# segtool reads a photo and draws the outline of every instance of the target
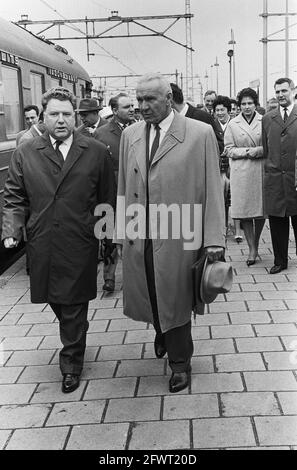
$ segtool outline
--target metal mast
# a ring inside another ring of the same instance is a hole
[[[192,14],[191,16],[190,0],[185,0],[185,10],[186,16],[185,14],[186,30],[186,98],[193,100],[193,93],[194,89],[193,82],[193,60],[192,37],[191,24],[191,20]]]

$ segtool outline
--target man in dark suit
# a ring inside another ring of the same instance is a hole
[[[109,102],[114,116],[108,124],[98,129],[96,135],[96,139],[106,145],[111,157],[116,180],[118,179],[119,159],[119,151],[121,135],[124,128],[134,122],[134,106],[132,101],[126,93],[121,93],[116,96],[111,98]],[[103,272],[103,277],[104,281],[103,290],[110,292],[113,292],[115,287],[115,273],[118,259],[116,247],[114,246],[110,257],[105,256],[105,260]],[[105,243],[103,243],[104,251],[106,251]]]
[[[78,112],[83,124],[76,130],[84,135],[90,137],[96,137],[97,131],[100,127],[105,125],[109,122],[105,119],[100,117],[99,112],[102,108],[98,100],[94,98],[86,98],[81,100],[79,106],[76,110]]]
[[[213,103],[216,98],[217,98],[217,93],[213,90],[207,90],[204,95],[204,105],[202,109],[203,110],[208,113],[212,115],[213,115]]]
[[[295,242],[297,242],[297,204],[296,177],[297,125],[297,104],[294,104],[294,84],[292,80],[288,78],[281,78],[276,81],[274,85],[276,97],[279,103],[279,108],[271,111],[264,115],[262,121],[262,136],[265,164],[264,186],[265,208],[265,213],[269,216],[269,220],[274,256],[274,265],[269,272],[275,274],[287,269],[288,259],[289,223],[290,216],[295,238]]]
[[[174,109],[182,115],[189,118],[204,122],[211,125],[215,133],[219,148],[220,154],[224,151],[224,143],[223,136],[219,127],[212,116],[212,115],[206,112],[201,109],[196,108],[190,104],[184,102],[184,98],[182,90],[174,83],[170,83],[172,91],[172,108]]]
[[[29,140],[16,149],[12,157],[4,192],[2,239],[6,248],[16,247],[25,231],[27,239],[27,249],[29,254],[31,299],[32,303],[49,303],[59,321],[60,336],[63,347],[60,353],[60,368],[63,375],[62,392],[67,393],[74,391],[79,385],[80,375],[82,371],[86,343],[88,302],[97,296],[97,258],[98,242],[94,233],[94,227],[97,219],[94,215],[95,207],[102,202],[115,206],[115,187],[114,176],[110,158],[105,147],[94,139],[89,139],[74,131],[75,124],[74,97],[70,91],[60,86],[49,90],[43,97],[45,132],[42,136]]]

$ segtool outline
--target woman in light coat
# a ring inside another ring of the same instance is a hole
[[[246,262],[248,266],[255,264],[258,253],[258,248],[260,236],[265,222],[263,206],[263,149],[261,139],[261,125],[262,117],[256,110],[258,99],[256,92],[250,88],[245,88],[238,94],[238,101],[241,111],[239,115],[230,121],[226,129],[224,137],[224,142],[230,162],[231,212],[232,219],[240,219],[249,248],[249,254]]]

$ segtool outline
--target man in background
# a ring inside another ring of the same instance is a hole
[[[16,137],[16,146],[20,145],[20,140],[23,135],[30,129],[33,124],[38,124],[39,118],[39,110],[37,106],[32,104],[33,105],[29,105],[24,108],[24,115],[27,128],[19,132]]]
[[[99,111],[103,109],[98,99],[92,98],[86,98],[81,100],[79,106],[75,111],[78,112],[82,122],[82,125],[77,128],[78,132],[88,137],[92,137],[96,138],[97,129],[107,124],[109,122],[100,116]]]
[[[211,90],[207,90],[205,93],[204,98],[204,108],[203,106],[202,110],[212,115],[213,113],[213,103],[217,96],[217,94],[215,91]]]

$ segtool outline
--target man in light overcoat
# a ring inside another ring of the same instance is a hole
[[[123,200],[126,207],[126,216],[122,231],[118,230],[120,223],[117,219],[116,240],[123,257],[123,276],[124,314],[133,319],[153,324],[156,334],[154,344],[156,357],[161,358],[167,353],[172,374],[169,383],[169,391],[175,393],[189,385],[193,344],[191,332],[192,292],[191,267],[198,257],[198,251],[203,246],[212,261],[220,259],[224,251],[224,210],[223,195],[220,182],[218,147],[213,129],[207,124],[180,115],[171,108],[172,93],[169,82],[160,75],[152,74],[141,78],[137,86],[136,95],[144,120],[125,129],[121,139],[118,188],[117,217],[123,212]],[[189,214],[194,212],[194,244],[187,244],[191,237],[178,231],[190,218]],[[139,232],[139,236],[134,236],[131,230],[131,224],[142,226],[143,221],[146,229]],[[162,204],[165,211],[159,218],[155,211]],[[135,207],[139,208],[140,218],[132,212]],[[166,208],[173,213],[166,220]]]

